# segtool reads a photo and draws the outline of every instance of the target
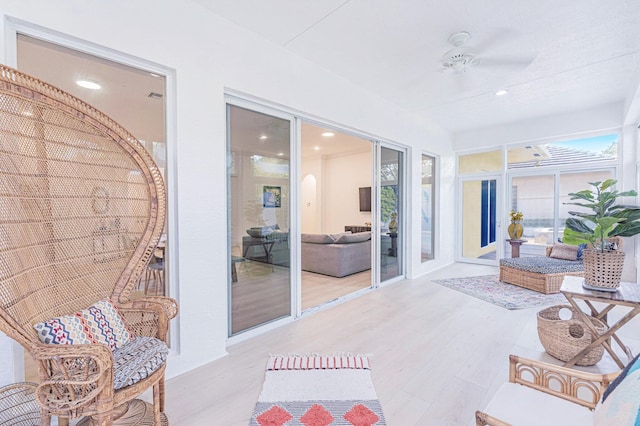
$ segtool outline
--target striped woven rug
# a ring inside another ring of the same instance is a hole
[[[272,356],[268,359],[263,387],[250,422],[251,426],[301,426],[355,425],[362,426],[385,425],[383,413],[371,380],[369,359],[365,356],[288,355],[284,356]]]

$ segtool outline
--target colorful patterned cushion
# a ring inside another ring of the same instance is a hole
[[[603,403],[595,409],[594,425],[613,425],[620,426],[640,424],[640,396],[640,363],[637,356],[609,387],[603,396]]]
[[[165,363],[168,353],[168,348],[166,344],[157,338],[143,336],[136,338],[128,344],[114,351],[114,389],[117,390],[121,388],[135,384],[149,376]]]
[[[132,341],[132,336],[120,315],[116,307],[111,300],[105,299],[86,309],[71,314],[56,318],[34,325],[40,339],[43,343],[54,344],[88,344],[99,343],[107,345],[112,351]]]
[[[626,366],[620,374],[616,378],[607,388],[603,394],[602,398],[602,402],[604,402],[612,391],[619,385],[630,372],[640,368],[640,362],[637,361],[640,357],[640,353],[630,362]]]

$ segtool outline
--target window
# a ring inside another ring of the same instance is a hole
[[[473,174],[499,171],[503,169],[502,161],[502,150],[497,150],[495,151],[491,151],[464,155],[460,155],[458,159],[458,172],[460,175],[469,174]]]
[[[535,255],[544,255],[545,247],[552,244],[562,238],[565,221],[569,217],[568,212],[571,207],[562,203],[569,201],[568,193],[579,191],[588,187],[587,182],[602,181],[615,176],[612,169],[599,170],[554,172],[539,175],[515,176],[511,177],[511,188],[517,188],[511,201],[511,205],[517,206],[517,210],[522,212],[524,217],[523,222],[524,229],[522,239],[526,240],[527,244],[522,246],[520,256]]]
[[[421,178],[421,261],[423,262],[434,259],[434,243],[435,239],[434,230],[434,219],[435,205],[434,201],[435,189],[435,157],[424,154],[422,155]]]
[[[482,188],[481,205],[481,218],[480,222],[481,226],[481,231],[480,235],[481,239],[480,246],[485,247],[496,241],[496,180],[483,180],[481,183]]]
[[[617,134],[610,134],[600,136],[540,144],[517,147],[508,149],[508,169],[517,169],[550,166],[563,166],[570,164],[595,163],[616,160],[618,143],[619,138]]]

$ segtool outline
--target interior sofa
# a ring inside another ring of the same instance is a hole
[[[301,270],[337,277],[342,277],[371,269],[371,232],[359,232],[357,233],[327,234],[301,234]]]
[[[564,276],[584,276],[584,267],[579,247],[558,243],[546,248],[546,256],[541,256],[500,259],[500,281],[519,286],[546,294],[559,293]]]

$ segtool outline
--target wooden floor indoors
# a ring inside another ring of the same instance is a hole
[[[537,308],[510,311],[434,283],[433,279],[498,273],[496,267],[456,264],[415,280],[406,280],[387,286],[333,307],[304,317],[288,325],[229,347],[228,356],[168,381],[166,409],[171,424],[195,426],[224,426],[247,425],[262,385],[265,364],[269,353],[323,353],[346,352],[370,354],[372,361],[372,377],[389,426],[430,425],[472,425],[475,410],[484,406],[508,374],[507,356],[511,353],[561,364],[545,354],[537,336],[536,317]],[[637,317],[618,333],[636,354],[640,348],[640,321]],[[617,369],[607,354],[596,367],[582,368],[592,371],[613,371]]]
[[[248,260],[237,265],[237,282],[232,283],[232,326],[235,333],[272,320],[288,316],[290,309],[290,269],[286,267]],[[357,291],[371,286],[371,271],[366,271],[340,278],[325,275],[302,271],[302,310],[321,305]]]

